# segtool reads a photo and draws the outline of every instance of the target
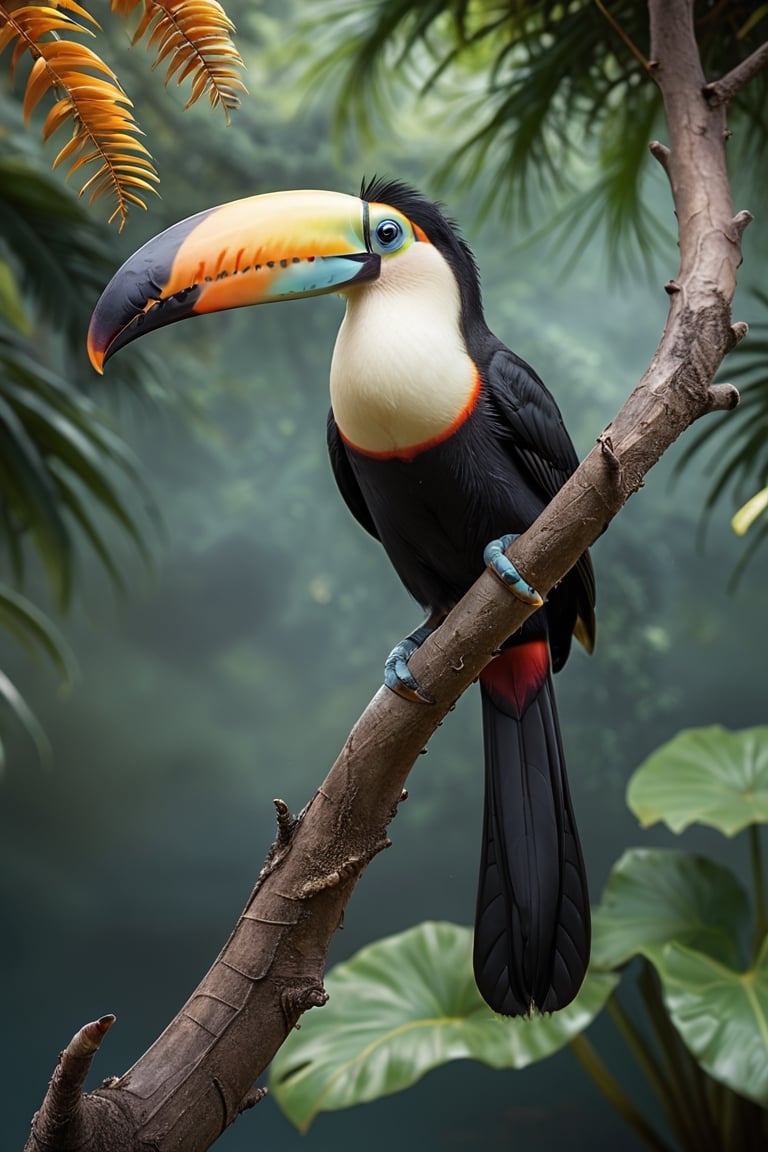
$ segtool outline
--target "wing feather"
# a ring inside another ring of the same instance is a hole
[[[509,350],[502,347],[495,351],[490,360],[487,373],[490,398],[499,427],[517,467],[526,473],[532,485],[549,502],[577,467],[579,461],[556,402],[540,378],[528,364]],[[589,651],[594,646],[595,628],[595,582],[590,553],[584,552],[572,571],[572,586],[577,612],[576,635]],[[562,655],[552,650],[555,670],[565,661],[567,646]]]

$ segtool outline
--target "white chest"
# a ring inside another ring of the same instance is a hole
[[[349,293],[345,317],[338,335],[331,367],[331,401],[336,421],[345,440],[364,452],[377,455],[396,455],[424,447],[446,436],[473,406],[479,385],[476,367],[466,351],[460,329],[458,289],[450,269],[432,246],[420,243],[414,245],[398,264],[385,265],[380,280]]]

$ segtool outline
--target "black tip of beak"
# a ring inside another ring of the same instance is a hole
[[[161,299],[177,252],[187,237],[214,209],[209,209],[180,222],[145,244],[125,262],[106,287],[94,310],[88,337],[88,350],[94,367],[100,372],[105,362],[119,349],[145,332],[192,314],[195,289],[190,289],[183,300],[184,292],[165,300]],[[150,319],[156,306],[167,309]],[[172,302],[175,306],[173,312],[166,311]],[[146,304],[152,300],[157,301],[149,309]]]
[[[157,299],[147,310],[135,313],[129,323],[125,323],[125,309],[121,307],[119,316],[111,317],[107,315],[99,317],[99,322],[103,321],[106,330],[113,331],[121,324],[123,325],[111,340],[104,354],[102,364],[106,363],[112,355],[129,343],[146,333],[192,316],[196,313],[194,306],[200,294],[201,286],[196,285],[165,299]],[[115,321],[114,326],[108,329],[111,320]]]

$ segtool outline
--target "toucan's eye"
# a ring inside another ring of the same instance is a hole
[[[375,229],[375,237],[378,245],[383,252],[388,253],[395,251],[400,248],[405,237],[404,229],[398,221],[391,219],[385,219],[378,224]]]

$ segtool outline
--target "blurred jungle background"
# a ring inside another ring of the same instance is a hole
[[[166,330],[118,357],[103,380],[86,366],[83,323],[114,268],[145,239],[185,215],[233,198],[284,188],[315,187],[356,192],[363,174],[400,177],[443,199],[477,253],[490,325],[553,389],[580,455],[587,451],[646,366],[664,324],[667,302],[661,285],[678,271],[670,200],[657,164],[644,165],[642,241],[618,252],[597,193],[561,229],[547,232],[561,193],[529,179],[526,200],[493,195],[501,172],[493,149],[438,177],[462,120],[475,114],[456,83],[449,115],[439,86],[414,103],[410,86],[419,57],[391,67],[366,133],[355,128],[354,86],[342,93],[349,116],[338,125],[339,86],[332,67],[307,80],[306,66],[329,32],[298,33],[309,5],[230,0],[249,91],[231,122],[164,84],[125,24],[104,13],[99,45],[131,95],[161,176],[161,198],[132,213],[119,237],[102,202],[83,208],[49,167],[56,151],[22,123],[23,83],[0,74],[0,273],[3,357],[7,372],[53,373],[68,395],[83,396],[82,420],[94,404],[136,459],[103,438],[96,463],[110,480],[108,492],[85,470],[70,485],[61,524],[28,545],[6,530],[0,547],[1,579],[49,616],[77,665],[68,688],[40,642],[37,658],[7,630],[0,631],[0,670],[38,719],[51,755],[12,706],[2,710],[3,774],[0,780],[0,979],[5,1049],[2,1147],[21,1147],[58,1051],[81,1024],[111,1010],[119,1020],[97,1062],[97,1078],[127,1069],[165,1025],[214,958],[246,898],[273,836],[273,796],[298,809],[308,800],[381,678],[384,655],[420,618],[376,544],[354,525],[334,487],[325,453],[328,366],[342,307],[333,297],[218,315]],[[697,429],[671,451],[596,546],[599,640],[594,658],[575,651],[557,686],[574,798],[596,903],[612,863],[628,845],[674,843],[670,833],[641,833],[623,802],[627,778],[645,756],[683,727],[719,723],[734,729],[766,722],[768,550],[758,548],[733,582],[746,548],[729,527],[730,515],[759,485],[725,493],[701,519],[725,440],[717,439],[674,475]],[[364,1108],[320,1117],[305,1138],[297,1135],[269,1098],[221,1137],[221,1150],[366,1148],[517,1149],[638,1147],[567,1050],[520,1073],[499,1072],[462,1061],[433,1072],[410,1091]],[[391,829],[394,846],[375,861],[354,896],[331,957],[338,961],[371,940],[429,919],[472,921],[482,800],[479,703],[470,692],[444,724],[410,777],[410,794]],[[768,233],[759,224],[749,231],[735,317],[760,325],[760,304],[750,291],[765,264]],[[13,275],[12,219],[34,222],[24,243],[40,245],[23,279]],[[743,847],[699,831],[686,841],[744,872]],[[753,168],[734,165],[735,204],[753,208]],[[609,1054],[613,1040],[602,1018],[592,1029]],[[617,1047],[611,1067],[632,1077]],[[351,18],[334,41],[360,34]],[[3,479],[11,459],[5,424]],[[464,96],[477,94],[468,74]]]

